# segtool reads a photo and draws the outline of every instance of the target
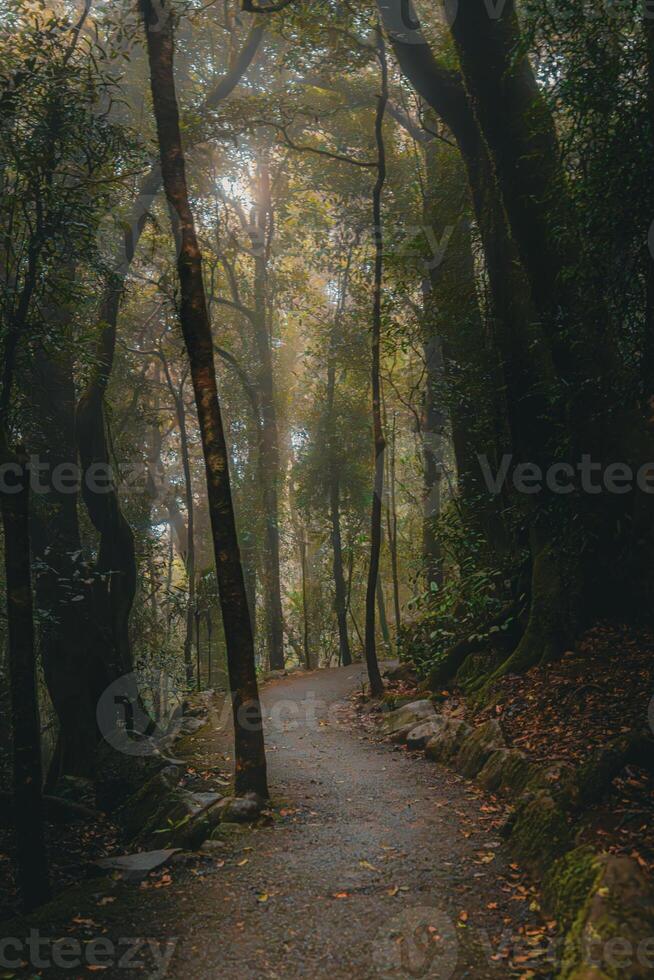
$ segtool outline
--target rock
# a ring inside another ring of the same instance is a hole
[[[417,684],[419,679],[416,671],[412,664],[402,663],[386,671],[384,675],[389,681],[400,682],[410,684]]]
[[[424,749],[428,741],[440,732],[443,726],[443,720],[438,718],[437,719],[424,722],[413,728],[409,731],[406,737],[406,742],[409,749],[414,750]]]
[[[152,871],[164,865],[177,853],[179,849],[171,848],[130,854],[100,859],[93,864],[106,872],[118,871],[123,872],[126,880],[140,880],[146,876]]]
[[[466,777],[472,779],[479,773],[495,750],[506,746],[499,722],[495,720],[490,720],[473,730],[471,734],[464,740],[457,754],[454,764],[457,770]]]
[[[425,753],[427,757],[436,762],[447,763],[457,754],[462,743],[470,734],[472,730],[463,720],[450,718],[445,720],[440,732],[428,741],[425,747]]]
[[[514,857],[536,876],[542,876],[560,856],[573,847],[574,843],[573,836],[562,809],[556,801],[544,790],[524,797],[517,809],[509,838],[509,846]]]
[[[200,848],[200,851],[205,854],[215,857],[220,857],[225,854],[225,841],[223,840],[207,839],[209,840],[204,841]]]
[[[395,744],[405,744],[409,734],[413,729],[417,727],[415,721],[411,721],[398,730],[392,733],[389,737],[390,741]],[[425,722],[420,722],[419,724],[425,724]]]
[[[223,799],[213,808],[213,812],[217,814],[219,819],[215,822],[226,823],[234,823],[238,824],[252,822],[258,819],[265,805],[264,801],[254,793],[249,793],[242,797],[228,797]]]
[[[527,760],[523,753],[515,749],[501,748],[494,750],[477,776],[476,781],[489,792],[514,796],[518,796],[522,793],[530,779],[534,774],[534,768]]]
[[[391,734],[401,729],[406,727],[412,723],[416,725],[424,721],[431,720],[436,717],[436,713],[430,700],[425,699],[418,701],[414,701],[395,710],[386,715],[382,722],[382,730],[387,734]]]
[[[182,735],[192,735],[196,733],[205,726],[207,722],[206,718],[190,716],[191,717],[185,717],[182,721],[179,730]]]
[[[559,902],[559,913],[567,931],[559,977],[563,980],[588,980],[593,977],[615,979],[628,977],[636,979],[654,976],[654,892],[651,883],[636,861],[628,857],[605,854],[593,857],[584,849],[578,849],[557,863],[552,876],[560,885],[567,878],[574,890],[561,890],[558,897],[567,896],[563,907]],[[580,866],[585,872],[579,876]]]
[[[192,850],[198,848],[209,835],[216,823],[211,819],[210,812],[221,799],[220,794],[196,794],[180,789],[175,789],[166,797],[135,838],[134,843],[144,847],[156,844]]]
[[[121,826],[126,837],[131,840],[136,837],[164,807],[179,783],[180,771],[177,767],[171,766],[162,770],[145,783],[117,812],[116,819]]]
[[[593,889],[599,873],[598,857],[590,846],[581,846],[565,854],[555,861],[544,877],[543,884],[543,898],[549,910],[554,914],[563,933],[567,932],[572,926],[579,912]]]
[[[275,669],[269,671],[264,674],[264,680],[266,681],[279,679],[283,678],[287,676],[287,671],[284,669]]]

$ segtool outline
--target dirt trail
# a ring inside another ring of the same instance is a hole
[[[264,692],[271,789],[282,816],[271,826],[236,833],[206,871],[172,871],[173,885],[157,891],[133,889],[137,906],[126,906],[121,899],[92,913],[96,925],[111,911],[108,935],[152,937],[176,947],[166,974],[174,980],[277,978],[467,977],[474,978],[522,976],[525,966],[513,972],[506,959],[493,961],[485,937],[497,937],[539,917],[516,884],[516,872],[506,865],[494,824],[498,818],[477,790],[440,767],[375,741],[359,728],[345,699],[364,680],[360,666],[295,676],[270,684]],[[124,970],[108,969],[103,977],[126,976]],[[522,949],[516,964],[527,962]],[[163,975],[147,967],[148,976]]]

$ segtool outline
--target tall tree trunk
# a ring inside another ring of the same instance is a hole
[[[374,479],[371,518],[371,539],[369,569],[366,596],[365,651],[371,695],[378,698],[384,691],[377,658],[375,627],[375,599],[379,569],[381,547],[385,441],[382,422],[381,387],[380,367],[381,363],[382,299],[383,259],[382,195],[386,179],[386,157],[383,128],[386,107],[388,100],[388,73],[383,36],[378,28],[378,49],[381,68],[382,83],[375,123],[375,134],[378,154],[377,165],[378,176],[373,193],[373,230],[375,249],[373,313],[372,324],[372,354],[371,377],[373,435],[374,445]]]
[[[170,4],[141,0],[147,43],[153,105],[157,128],[163,181],[174,228],[178,236],[178,269],[181,297],[180,319],[191,370],[206,469],[208,499],[220,600],[225,634],[235,736],[235,787],[238,795],[252,790],[265,798],[268,794],[263,728],[256,676],[253,639],[246,591],[240,556],[230,483],[229,460],[217,388],[212,337],[202,272],[202,259],[189,200],[174,78],[174,31]]]
[[[263,478],[263,498],[265,529],[264,561],[266,573],[266,600],[267,638],[270,669],[284,669],[284,635],[281,593],[279,516],[279,483],[280,479],[279,440],[268,306],[268,257],[271,210],[269,169],[265,154],[261,154],[258,163],[258,195],[255,224],[252,236],[255,269],[254,278],[254,313],[253,322],[259,365],[259,382],[261,417],[261,471]]]
[[[343,565],[340,511],[340,483],[338,471],[330,468],[330,510],[331,534],[333,557],[333,570],[335,590],[335,606],[337,618],[339,638],[339,661],[342,666],[347,666],[351,664],[352,660],[347,623],[347,605],[346,586]]]
[[[532,299],[530,286],[509,228],[496,177],[495,164],[482,133],[461,74],[439,65],[422,33],[412,5],[404,0],[377,0],[402,71],[451,130],[459,146],[467,173],[473,207],[483,245],[494,310],[494,338],[504,382],[511,446],[516,461],[531,462],[547,468],[550,448],[560,439],[561,414],[554,412],[544,393],[555,389],[557,375],[553,360],[561,361],[560,352],[553,351]],[[548,635],[538,637],[536,629],[524,638],[533,664],[550,654],[563,635],[570,635],[570,589],[564,589],[561,575],[548,576],[548,583],[532,582],[531,603],[534,624],[548,623]],[[470,4],[460,5],[455,25],[466,24],[471,13],[477,14],[483,3],[473,0]],[[547,545],[541,563],[532,551],[533,568],[551,568],[552,559]],[[539,153],[530,151],[523,162],[527,168],[537,165]],[[543,131],[548,166],[552,156],[546,124]],[[486,116],[508,101],[501,98],[486,106]],[[542,530],[532,536],[532,549],[547,536]],[[411,12],[410,25],[400,12],[408,7]],[[529,505],[529,520],[533,522],[535,506]],[[529,209],[537,205],[538,194],[534,193]],[[477,52],[482,59],[488,52],[479,48]],[[544,254],[551,257],[550,242]],[[517,72],[525,72],[522,64]]]
[[[307,542],[304,529],[303,527],[300,532],[301,569],[302,583],[303,619],[303,645],[306,670],[311,670],[310,637],[308,593],[307,547]]]
[[[387,501],[387,533],[391,565],[391,573],[393,588],[393,600],[396,636],[398,635],[401,627],[401,612],[399,582],[398,553],[398,527],[396,489],[396,417],[394,413],[391,431],[391,438],[390,451],[388,457],[388,477],[389,491]]]
[[[383,641],[386,647],[390,650],[391,639],[386,608],[386,601],[381,576],[378,576],[376,587],[376,599],[379,618],[379,625]]]
[[[484,0],[471,0],[460,6],[451,29],[476,118],[488,146],[513,237],[516,242],[559,377],[569,383],[585,379],[594,366],[606,378],[614,355],[609,337],[602,335],[607,320],[601,297],[590,296],[581,281],[579,227],[564,175],[554,121],[536,80],[521,35],[514,0],[507,0],[492,18]],[[589,417],[583,420],[583,430],[589,434]],[[575,343],[570,342],[569,330],[574,330]],[[497,112],[498,105],[506,106],[504,112]]]
[[[75,487],[57,488],[48,480],[47,493],[31,495],[30,527],[32,550],[36,563],[34,590],[40,625],[39,646],[46,684],[58,721],[58,734],[47,780],[50,787],[61,774],[88,776],[94,771],[98,734],[95,704],[110,680],[107,666],[111,659],[111,638],[98,606],[93,570],[83,558],[78,513],[78,491]],[[29,377],[33,393],[34,422],[29,424],[31,448],[52,474],[57,466],[70,466],[76,459],[75,426],[75,391],[72,356],[69,351],[63,350],[50,355],[38,350],[31,363]]]
[[[336,392],[336,366],[338,335],[347,298],[352,254],[350,247],[342,277],[340,292],[333,324],[330,331],[327,370],[326,420],[325,426],[327,445],[329,497],[335,602],[339,639],[339,663],[343,666],[351,665],[352,660],[347,623],[347,598],[342,556],[340,466],[336,450],[337,434],[335,430],[334,407]]]
[[[29,529],[29,476],[26,457],[21,453],[19,457],[9,451],[3,426],[0,432],[0,462],[12,464],[17,477],[16,488],[18,492],[2,493],[1,504],[4,541],[7,603],[8,642],[13,744],[13,817],[16,839],[17,877],[23,907],[27,912],[48,900],[50,893],[44,834],[42,791],[42,771],[32,598],[30,540]]]
[[[423,311],[423,346],[425,365],[425,387],[420,424],[420,431],[422,446],[423,472],[422,556],[425,576],[428,590],[433,582],[440,588],[443,583],[443,565],[442,552],[436,526],[442,506],[443,452],[445,440],[444,431],[446,423],[446,417],[437,394],[438,388],[444,378],[442,344],[439,336],[429,336],[426,327],[426,302]]]
[[[105,430],[104,399],[113,364],[118,315],[123,288],[151,207],[162,185],[162,167],[157,162],[143,180],[114,262],[115,270],[100,304],[99,315],[100,330],[95,371],[77,406],[77,439],[82,470],[83,487],[87,485],[86,475],[95,464],[108,465],[109,457]],[[108,682],[132,669],[129,635],[129,619],[136,589],[136,566],[133,534],[122,513],[116,491],[113,487],[110,493],[95,494],[83,489],[83,497],[91,520],[100,535],[100,542],[95,593],[96,616],[114,648],[107,655]],[[264,32],[264,26],[254,25],[229,68],[202,104],[201,110],[215,110],[236,88],[258,51]],[[164,2],[161,6],[162,20],[169,16]],[[88,744],[88,739],[83,735],[78,742]]]
[[[110,643],[107,671],[110,681],[130,672],[133,666],[129,630],[129,619],[136,591],[137,577],[134,534],[122,512],[116,487],[112,479],[98,493],[90,476],[95,472],[109,473],[110,457],[107,439],[104,400],[114,361],[119,294],[116,288],[107,298],[108,304],[100,312],[100,331],[95,364],[89,383],[79,399],[76,412],[76,430],[82,475],[82,495],[90,518],[100,537],[96,567],[96,600]]]
[[[195,510],[185,401],[184,400],[185,377],[177,388],[174,382],[167,359],[161,356],[168,387],[174,402],[180,438],[180,450],[184,479],[184,489],[187,518],[184,551],[183,557],[187,576],[188,590],[185,621],[184,658],[186,683],[189,688],[193,685],[193,632],[196,590],[195,549]]]
[[[192,653],[193,619],[196,600],[196,566],[195,543],[195,505],[194,501],[186,415],[186,408],[184,402],[182,388],[176,400],[176,406],[180,435],[180,445],[185,485],[185,498],[187,519],[186,571],[187,575],[188,589],[184,646],[184,659],[187,685],[191,687],[193,674]]]

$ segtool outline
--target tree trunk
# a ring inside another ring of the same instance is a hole
[[[390,32],[394,50],[402,69],[414,86],[451,130],[459,146],[466,168],[473,207],[482,240],[493,304],[493,338],[504,383],[511,448],[517,461],[537,463],[545,470],[549,463],[551,450],[560,440],[560,426],[565,421],[560,411],[555,411],[544,393],[554,390],[557,377],[554,360],[560,365],[564,359],[559,350],[554,350],[531,297],[531,281],[525,276],[517,249],[510,233],[495,173],[495,159],[491,158],[461,76],[439,65],[420,31],[419,23],[414,13],[407,37],[406,20],[401,15],[402,0],[378,0],[380,11]],[[542,616],[536,607],[544,591],[534,587],[532,594],[534,621],[559,615],[559,627],[549,634],[565,635],[569,633],[565,610],[570,607],[563,587],[556,602],[550,601]],[[460,6],[453,30],[457,31],[484,5],[477,0]],[[552,159],[546,120],[543,124],[543,147],[548,168]],[[486,98],[486,115],[497,111],[497,104],[507,105],[507,98],[491,103]],[[527,168],[538,165],[539,154],[531,151],[524,163]],[[523,507],[530,522],[536,519],[534,502]],[[553,576],[548,593],[551,600],[555,582],[563,583],[560,576]],[[482,60],[489,52],[478,46],[475,52]],[[550,259],[552,254],[551,241],[543,254]],[[534,192],[529,210],[536,206],[538,195]],[[517,69],[518,75],[525,72],[525,64]],[[539,532],[539,538],[544,537],[544,526]],[[484,9],[483,15],[488,23],[488,13]],[[538,553],[531,552],[534,563]],[[487,57],[488,64],[498,64]],[[499,115],[508,118],[508,111]]]
[[[328,460],[329,502],[335,598],[335,607],[339,638],[339,663],[343,666],[351,665],[352,660],[347,623],[347,602],[345,578],[343,568],[340,502],[340,480],[339,463],[336,450],[336,434],[334,424],[334,407],[336,392],[336,365],[338,334],[348,292],[352,252],[350,247],[342,277],[341,287],[334,319],[330,332],[327,363],[326,419],[325,424],[326,451]]]
[[[347,623],[347,607],[346,586],[343,565],[341,528],[340,521],[340,485],[338,472],[330,467],[330,505],[331,535],[333,555],[333,570],[335,590],[335,606],[338,626],[339,640],[339,661],[342,666],[349,666],[352,662]]]
[[[27,912],[47,901],[50,896],[47,859],[44,836],[42,788],[42,772],[32,599],[29,523],[29,475],[25,456],[17,457],[9,452],[3,430],[0,434],[0,461],[12,464],[16,472],[18,492],[3,493],[1,499],[4,541],[7,602],[8,642],[13,744],[13,796],[18,882],[23,907]]]
[[[170,378],[169,385],[174,396],[180,439],[180,448],[185,486],[185,501],[187,513],[185,562],[188,585],[184,647],[184,660],[187,687],[191,688],[193,680],[193,659],[192,655],[193,639],[193,620],[196,598],[195,523],[195,510],[187,425],[186,420],[186,407],[184,401],[184,385],[182,381],[179,392],[175,391]]]
[[[522,38],[513,0],[506,0],[496,17],[490,17],[485,0],[472,0],[460,6],[451,28],[474,112],[489,149],[511,231],[517,245],[559,377],[569,384],[585,380],[584,393],[588,388],[588,371],[598,370],[605,378],[614,359],[610,338],[602,333],[607,321],[602,299],[585,290],[580,269],[581,248],[576,216],[567,187],[553,118],[537,83]],[[588,416],[581,425],[588,439],[591,428]],[[569,331],[574,331],[575,343],[570,343]],[[498,112],[497,105],[503,105],[506,111]]]
[[[253,323],[259,363],[259,384],[262,425],[261,430],[261,472],[263,479],[263,498],[265,529],[265,549],[267,638],[270,669],[284,669],[284,636],[281,594],[279,518],[279,438],[275,398],[274,377],[268,309],[268,259],[270,212],[270,178],[267,161],[262,153],[258,165],[258,194],[256,224],[252,237],[255,266]]]
[[[302,585],[303,617],[303,646],[306,670],[311,670],[310,640],[308,595],[307,554],[307,544],[304,529],[301,529],[300,534],[301,567]]]
[[[385,441],[382,423],[381,384],[380,369],[381,363],[383,253],[382,196],[386,178],[386,158],[383,127],[386,107],[388,100],[388,72],[383,37],[379,28],[378,37],[379,41],[378,48],[381,67],[382,83],[375,123],[375,133],[378,156],[378,175],[373,194],[373,231],[375,247],[374,291],[372,327],[372,353],[371,376],[373,437],[374,445],[374,479],[371,518],[371,546],[366,598],[365,655],[372,697],[379,697],[384,691],[377,657],[375,627],[375,598],[378,579],[381,547]]]
[[[110,458],[105,423],[104,400],[114,361],[119,294],[116,289],[107,297],[109,304],[100,311],[101,332],[96,355],[96,363],[90,380],[77,405],[76,416],[76,431],[82,474],[82,495],[90,518],[100,537],[96,567],[95,596],[103,627],[107,632],[110,643],[107,671],[110,681],[128,673],[133,669],[129,629],[129,619],[136,591],[137,577],[134,535],[122,512],[117,491],[112,479],[98,493],[93,487],[92,473],[99,471],[108,475],[110,468]]]
[[[180,319],[191,370],[206,470],[208,499],[220,600],[226,641],[228,670],[232,699],[235,740],[235,788],[238,795],[252,790],[264,797],[268,796],[264,740],[255,666],[254,646],[231,492],[228,454],[217,388],[212,337],[202,273],[202,259],[189,200],[174,78],[174,36],[171,9],[168,4],[141,0],[147,43],[153,105],[157,128],[163,180],[174,229],[178,235],[178,270],[181,298]]]
[[[387,616],[385,595],[382,583],[381,576],[378,576],[376,587],[376,599],[379,618],[379,625],[383,641],[388,650],[390,649],[391,641],[390,633]]]
[[[34,589],[40,627],[39,644],[45,679],[58,722],[59,729],[47,781],[49,787],[63,774],[89,776],[93,773],[98,739],[95,704],[110,680],[108,665],[111,659],[111,636],[99,609],[93,569],[84,561],[78,517],[78,489],[59,489],[47,481],[47,493],[31,495],[30,525],[32,552],[36,562]],[[33,392],[34,424],[30,425],[30,443],[41,464],[47,464],[50,474],[59,466],[70,466],[76,459],[75,426],[75,392],[72,357],[66,350],[49,356],[38,350],[32,361],[29,377]]]
[[[398,529],[396,491],[396,418],[394,414],[391,432],[391,441],[389,457],[389,472],[388,476],[389,490],[387,501],[387,533],[391,564],[391,573],[393,588],[393,600],[396,635],[398,637],[401,626],[401,613],[399,583],[398,554]]]
[[[422,553],[427,589],[434,583],[440,588],[443,583],[443,565],[442,552],[436,526],[442,506],[443,453],[446,418],[437,395],[437,389],[444,377],[442,345],[438,336],[428,336],[426,328],[426,303],[423,312],[423,347],[425,363],[425,387],[420,425],[423,465],[423,492]]]

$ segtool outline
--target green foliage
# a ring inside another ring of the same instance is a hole
[[[512,582],[509,570],[500,566],[490,553],[483,533],[466,522],[457,503],[454,499],[444,511],[437,525],[437,533],[445,558],[446,575],[443,586],[439,587],[436,582],[429,582],[429,589],[414,596],[410,606],[417,615],[413,622],[404,628],[399,644],[404,656],[413,660],[422,675],[426,675],[454,644],[463,639],[474,641],[487,639],[490,647],[499,633],[510,628],[512,621],[509,617],[500,627],[484,625],[499,614],[511,597]]]

